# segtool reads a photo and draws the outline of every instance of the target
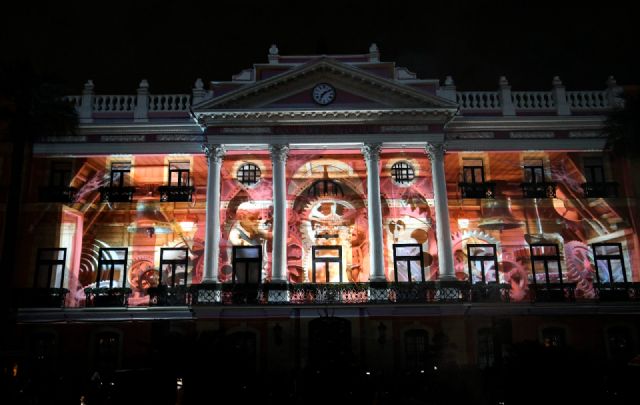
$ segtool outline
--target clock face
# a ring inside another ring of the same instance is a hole
[[[331,103],[335,100],[336,92],[334,87],[326,83],[320,83],[315,86],[312,91],[312,97],[315,102],[320,105],[327,105]]]

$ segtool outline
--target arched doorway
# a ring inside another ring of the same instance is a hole
[[[332,317],[323,317],[312,320],[309,324],[309,368],[312,370],[319,370],[321,371],[330,370],[335,372],[347,370],[352,362],[351,333],[351,321],[342,318]]]

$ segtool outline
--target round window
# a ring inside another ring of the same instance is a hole
[[[397,184],[406,185],[412,181],[415,177],[415,172],[413,166],[408,162],[405,161],[395,162],[391,168],[391,175],[393,179]]]
[[[241,165],[237,172],[237,180],[241,183],[245,185],[250,186],[257,184],[259,182],[261,174],[260,168],[256,165],[251,163],[248,163]]]

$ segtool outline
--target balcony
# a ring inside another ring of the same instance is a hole
[[[162,186],[158,188],[160,195],[160,202],[192,202],[192,195],[195,190],[194,186]]]
[[[65,288],[23,288],[21,289],[14,290],[14,296],[16,299],[18,307],[25,308],[63,308],[65,303],[65,299],[69,291]]]
[[[101,202],[132,202],[135,191],[135,187],[100,187]]]
[[[495,198],[495,188],[496,184],[492,182],[474,183],[468,183],[460,182],[459,185],[461,192],[462,198]]]
[[[590,182],[588,183],[583,183],[582,185],[584,192],[586,198],[616,198],[618,195],[618,183],[614,182]]]
[[[523,194],[523,198],[556,198],[556,190],[557,184],[553,182],[541,182],[539,183],[521,183],[521,186]]]
[[[75,197],[78,190],[74,187],[58,186],[46,186],[39,189],[39,201],[44,202],[54,202],[68,204],[75,202]]]

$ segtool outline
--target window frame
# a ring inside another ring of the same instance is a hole
[[[64,281],[67,253],[67,248],[38,248],[36,262],[36,267],[34,277],[33,288],[43,288],[38,286],[39,275],[41,267],[48,266],[47,285],[45,288],[64,288]],[[52,276],[55,271],[55,266],[60,266],[62,267],[60,279],[60,287],[51,287]],[[46,259],[43,257],[45,252],[56,252],[63,253],[63,259]]]
[[[418,261],[420,265],[421,272],[421,278],[420,282],[425,282],[424,259],[423,252],[421,244],[405,243],[397,243],[392,245],[393,253],[394,275],[394,279],[396,283],[401,281],[398,281],[398,262],[405,262],[407,265],[407,276],[408,280],[407,283],[416,282],[412,280],[411,273],[411,262]],[[397,255],[397,250],[395,249],[399,247],[415,247],[419,248],[419,255],[413,256]]]
[[[319,263],[325,263],[325,280],[330,280],[329,263],[338,263],[339,269],[339,283],[343,283],[343,278],[342,257],[343,253],[342,250],[342,246],[338,245],[313,245],[312,248],[312,283],[317,283],[316,278],[316,265]],[[330,257],[322,256],[318,257],[317,252],[324,250],[338,250],[338,257]],[[332,281],[325,281],[324,283],[328,284]]]
[[[472,261],[479,261],[481,264],[481,274],[482,284],[487,284],[488,282],[486,278],[485,269],[485,262],[493,261],[496,271],[496,277],[495,281],[498,285],[500,281],[498,263],[498,259],[497,244],[467,244],[467,263],[468,267],[469,281],[472,285],[474,284],[478,284],[478,282],[474,283],[473,278],[472,266],[471,265]],[[493,255],[485,256],[480,256],[472,255],[471,252],[473,248],[491,248],[493,251]]]
[[[162,247],[160,253],[159,276],[158,281],[158,285],[162,285],[163,277],[162,277],[164,270],[163,265],[169,265],[171,270],[171,285],[167,284],[167,286],[176,287],[176,268],[181,265],[184,265],[185,271],[184,285],[187,286],[188,282],[188,269],[189,257],[187,248],[168,248]],[[172,251],[179,251],[184,252],[186,258],[182,259],[164,259],[165,252],[170,252]]]
[[[392,179],[395,184],[403,186],[407,186],[415,180],[416,176],[416,171],[414,166],[408,161],[404,160],[400,160],[395,162],[390,169],[390,175]]]
[[[545,286],[559,285],[563,287],[564,283],[562,273],[560,249],[558,244],[552,243],[534,243],[529,245],[530,251],[530,257],[532,269],[532,280],[534,285],[538,284],[536,276],[536,269],[535,264],[538,260],[544,262]],[[560,283],[551,283],[549,275],[549,263],[556,262],[557,264],[558,268],[558,272]],[[543,255],[534,254],[535,250],[534,248],[541,248],[554,247],[556,251],[556,255],[542,254]]]
[[[250,246],[232,246],[232,284],[260,284],[262,281],[262,268],[263,262],[262,245],[254,245]],[[258,264],[258,283],[249,283],[249,266],[251,263]],[[239,257],[238,252],[242,250],[249,250],[254,248],[258,253],[258,257],[256,258]],[[245,274],[244,283],[239,283],[237,280],[238,264],[245,264]]]
[[[239,166],[236,172],[236,180],[243,185],[248,187],[252,187],[257,185],[261,180],[262,176],[262,172],[260,168],[257,164],[250,162],[246,162]],[[252,183],[251,180],[256,180]]]
[[[607,264],[607,270],[609,277],[609,284],[613,286],[614,280],[613,273],[613,269],[611,265],[611,260],[619,260],[622,268],[623,283],[627,284],[628,282],[624,257],[624,252],[621,243],[594,243],[591,245],[596,273],[596,279],[598,284],[604,284],[600,279],[600,275],[598,262],[606,260]],[[597,253],[599,247],[617,247],[619,254],[615,255],[601,255]]]
[[[106,248],[100,247],[99,252],[96,280],[96,287],[100,289],[101,276],[103,272],[103,266],[109,266],[109,289],[113,289],[113,282],[115,271],[115,266],[119,265],[123,265],[122,284],[121,288],[126,288],[127,274],[128,247],[112,247]],[[124,251],[124,259],[110,259],[102,255],[112,251]]]
[[[168,186],[173,187],[189,187],[191,184],[191,179],[190,174],[191,170],[190,168],[191,164],[187,161],[170,161],[168,165]],[[190,167],[186,169],[176,168],[171,168],[175,164],[185,164]],[[172,174],[177,172],[177,184],[172,184]],[[186,173],[186,184],[183,184],[182,177],[182,173]]]

